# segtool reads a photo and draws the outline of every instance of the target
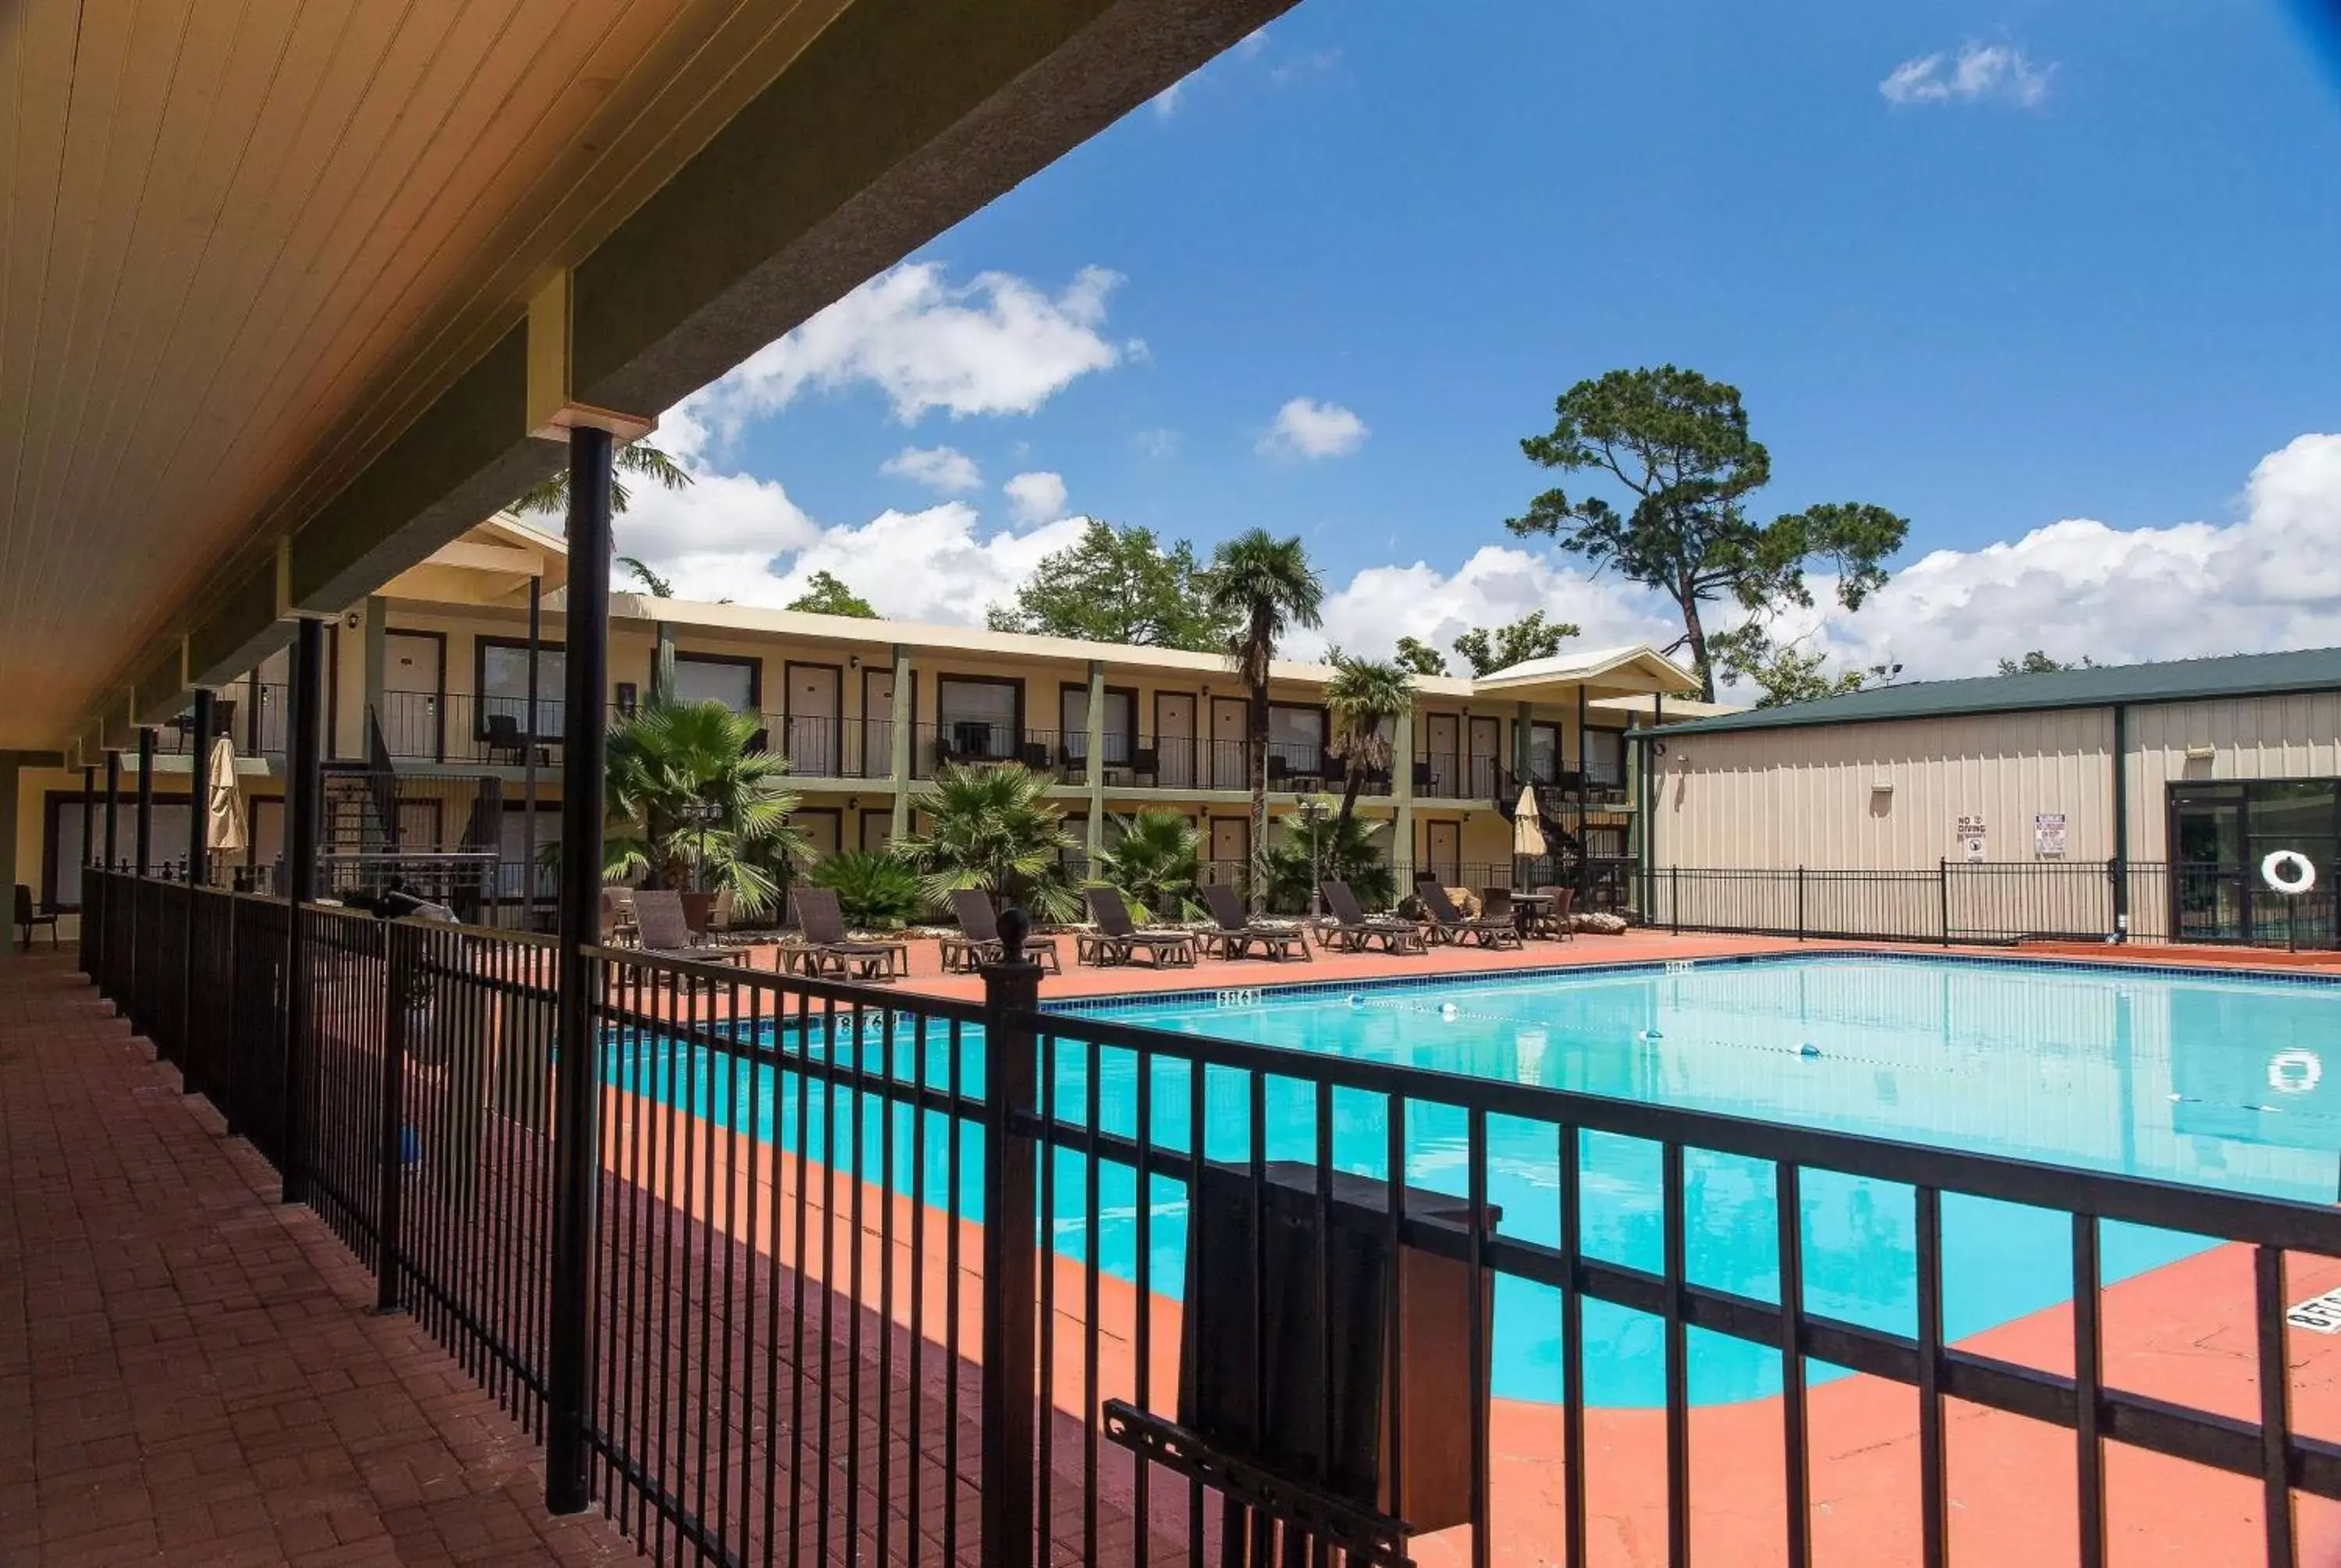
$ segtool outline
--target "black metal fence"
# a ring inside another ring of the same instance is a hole
[[[1035,972],[993,969],[983,1005],[591,948],[592,1050],[583,1063],[555,1059],[553,947],[513,933],[364,917],[184,888],[189,968],[174,1006],[108,928],[172,918],[144,886],[94,873],[95,975],[108,996],[139,995],[191,1077],[225,1085],[232,1115],[378,1272],[382,1305],[407,1306],[533,1433],[543,1430],[553,1367],[552,1189],[557,1163],[593,1176],[583,1376],[591,1491],[613,1519],[666,1562],[1233,1563],[1589,1560],[1596,1531],[1648,1541],[1651,1558],[1686,1563],[1695,1533],[1725,1532],[1716,1561],[1855,1560],[1876,1543],[1844,1535],[1841,1454],[1814,1435],[1811,1383],[1851,1375],[1916,1400],[1908,1493],[1921,1562],[1941,1563],[1953,1529],[1947,1422],[1953,1407],[2073,1476],[2070,1492],[2031,1487],[2025,1535],[2098,1564],[2148,1503],[2108,1490],[2108,1445],[2160,1458],[2157,1489],[2239,1478],[2250,1491],[2187,1516],[2198,1560],[2296,1563],[2295,1500],[2341,1499],[2341,1444],[2296,1429],[2290,1404],[2287,1253],[2341,1257],[2341,1214],[2327,1207],[1833,1133],[1041,1009]],[[2248,1416],[2108,1379],[2106,1238],[2137,1226],[2221,1244],[2246,1283]],[[2069,1356],[2027,1365],[1950,1342],[1945,1206],[2045,1222],[2066,1296]],[[1718,1416],[1698,1371],[1721,1347],[1764,1359],[1776,1439],[1756,1444],[1746,1404]],[[586,1071],[599,1093],[590,1149],[555,1146],[555,1078]],[[310,946],[299,1051],[281,1051],[285,940]],[[1629,1358],[1651,1376],[1647,1424],[1624,1426],[1602,1382]],[[1888,1274],[1908,1287],[1898,1315],[1848,1309],[1845,1282]],[[1724,1279],[1705,1241],[1728,1224],[1764,1255]],[[267,1100],[247,1080],[274,1073],[294,1144],[269,1148]],[[1972,1476],[1957,1531],[2006,1523]],[[1860,1225],[1834,1224],[1825,1190],[1858,1184]],[[1774,1523],[1748,1501],[1768,1468]],[[1645,1461],[1618,1458],[1636,1430],[1653,1439]]]
[[[2159,862],[1945,862],[1933,867],[1902,869],[1661,868],[1633,880],[1640,912],[1649,924],[1672,928],[1803,937],[2003,945],[2027,940],[2193,942],[2330,948],[2336,940],[2333,895],[2326,887],[2295,901],[2253,888],[2234,870]]]

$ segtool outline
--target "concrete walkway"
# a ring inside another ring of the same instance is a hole
[[[540,1455],[513,1421],[408,1319],[372,1315],[373,1279],[309,1209],[276,1204],[276,1174],[194,1098],[69,965],[46,954],[0,958],[0,1564],[583,1563],[633,1560],[634,1553],[597,1513],[558,1521],[544,1514]]]

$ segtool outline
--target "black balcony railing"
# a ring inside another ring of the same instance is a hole
[[[2293,1256],[2341,1257],[2341,1212],[2326,1206],[1790,1126],[1328,1052],[1274,1047],[1039,1007],[1033,971],[994,969],[981,1004],[597,948],[587,951],[588,1059],[555,1062],[553,946],[513,933],[370,917],[92,872],[83,957],[100,986],[376,1271],[379,1306],[403,1306],[533,1434],[546,1431],[552,1386],[579,1384],[590,1495],[662,1562],[1399,1563],[1420,1544],[1492,1562],[1497,1527],[1522,1558],[1586,1563],[1596,1528],[1663,1542],[1673,1563],[1708,1531],[1743,1555],[1810,1562],[1831,1521],[1807,1381],[1827,1371],[1890,1391],[1913,1415],[1914,1561],[1946,1560],[1951,1416],[2053,1434],[2070,1491],[1966,1477],[1967,1510],[2103,1563],[2111,1539],[2167,1532],[2180,1516],[2107,1475],[2151,1454],[2158,1494],[2240,1484],[2217,1560],[2293,1565],[2296,1499],[2341,1500],[2341,1444],[2295,1427],[2286,1323]],[[2106,1351],[2108,1226],[2225,1243],[2241,1273],[2239,1401],[2128,1387]],[[1956,1249],[2016,1213],[2041,1217],[2071,1307],[2069,1356],[2019,1363],[1951,1341],[1942,1311]],[[1725,1345],[1777,1366],[1772,1438],[1695,1444],[1694,1367]],[[1594,1394],[1629,1341],[1653,1368],[1648,1467],[1601,1463]],[[581,1275],[557,1274],[548,1226],[556,1179],[591,1181]],[[591,1074],[593,1113],[565,1146],[552,1115],[559,1071]],[[1757,1286],[1732,1288],[1697,1237],[1758,1236]],[[1835,1309],[1848,1279],[1882,1279],[1905,1305],[1890,1325]],[[1812,1207],[1851,1184],[1863,1193],[1860,1225],[1815,1224]],[[576,1367],[557,1366],[556,1308],[586,1325]],[[1497,1413],[1532,1384],[1550,1419]]]

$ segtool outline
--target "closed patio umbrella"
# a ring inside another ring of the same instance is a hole
[[[207,815],[205,842],[211,851],[228,854],[242,853],[248,845],[236,769],[236,755],[232,739],[224,733],[215,739],[206,768],[205,805]]]
[[[1534,858],[1544,856],[1548,851],[1547,842],[1541,830],[1539,815],[1532,787],[1524,785],[1513,818],[1513,851],[1516,857]]]

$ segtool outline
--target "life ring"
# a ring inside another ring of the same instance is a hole
[[[2292,850],[2276,850],[2266,855],[2261,863],[2260,871],[2264,882],[2272,891],[2287,896],[2298,896],[2313,891],[2316,882],[2316,870],[2313,862],[2306,856]]]
[[[2278,1052],[2270,1058],[2266,1069],[2269,1087],[2276,1092],[2283,1094],[2300,1094],[2315,1090],[2321,1080],[2321,1059],[2315,1052],[2295,1048]]]

